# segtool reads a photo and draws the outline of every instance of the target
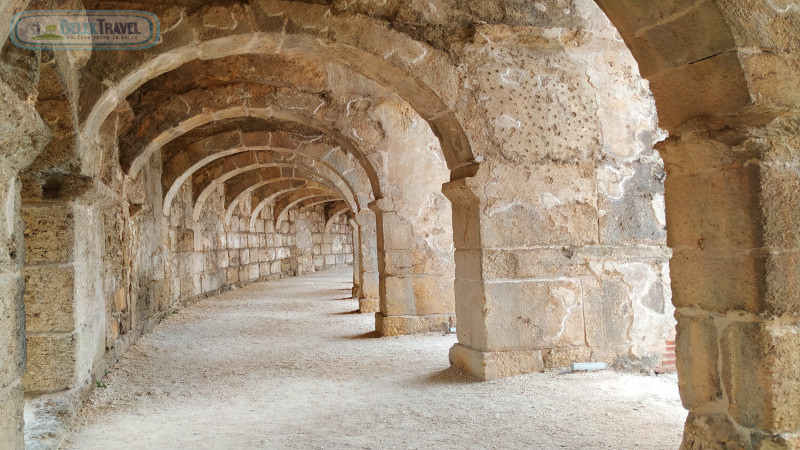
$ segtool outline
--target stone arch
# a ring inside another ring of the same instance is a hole
[[[338,193],[338,189],[333,186],[324,183],[325,180],[321,179],[317,182],[313,181],[314,175],[307,178],[296,176],[291,178],[272,179],[256,183],[242,191],[226,208],[226,223],[230,223],[230,219],[237,205],[248,196],[256,197],[261,194],[255,194],[255,191],[263,192],[281,190],[294,190],[309,187],[326,187]],[[254,225],[253,220],[257,215],[254,208],[251,214],[250,229],[252,230]]]
[[[154,152],[174,139],[202,125],[221,120],[245,117],[250,117],[266,119],[273,118],[289,122],[302,123],[331,136],[347,153],[355,156],[361,166],[368,176],[374,196],[380,196],[380,187],[375,171],[350,139],[333,129],[313,119],[308,119],[294,112],[277,110],[273,108],[255,108],[234,107],[221,110],[207,112],[190,117],[171,128],[154,137],[146,147],[132,159],[129,173],[133,178]],[[243,136],[242,146],[271,144],[273,136],[251,132],[248,136]],[[201,167],[215,158],[213,153],[209,155],[198,156],[200,160],[185,170]]]
[[[675,158],[667,167],[677,168],[688,148],[702,150],[710,148],[739,146],[758,149],[759,154],[772,158],[783,149],[792,149],[791,140],[795,126],[789,117],[773,121],[779,114],[796,110],[797,65],[789,52],[797,49],[788,46],[767,52],[773,41],[788,43],[796,27],[782,17],[796,13],[790,6],[776,6],[774,2],[694,2],[686,1],[645,4],[633,1],[614,2],[598,0],[618,26],[625,40],[646,70],[648,60],[652,58],[653,74],[649,75],[666,124],[683,142],[672,141],[663,145],[664,153]],[[784,428],[772,421],[773,416],[792,418],[792,411],[776,411],[780,407],[796,408],[797,403],[783,393],[769,390],[778,384],[780,374],[773,373],[733,372],[731,385],[740,386],[739,380],[775,380],[772,384],[764,381],[765,397],[743,405],[738,402],[750,399],[746,393],[731,393],[730,403],[733,413],[697,415],[695,433],[703,426],[710,445],[731,438],[737,444],[752,437],[738,435],[742,423],[753,429],[753,441],[772,439],[779,443]],[[779,290],[781,285],[791,281],[793,274],[780,274],[781,260],[770,253],[769,280],[765,270],[755,274],[755,284],[772,290],[771,300],[776,303],[747,313],[767,317],[780,317],[775,321],[767,319],[738,322],[725,336],[727,349],[723,356],[738,363],[735,368],[746,366],[747,370],[789,370],[772,364],[779,361],[760,361],[766,364],[746,364],[753,361],[739,361],[740,354],[756,345],[754,355],[767,348],[790,349],[793,344],[778,338],[770,327],[783,329],[791,320],[791,294]],[[776,212],[781,201],[788,200],[788,204],[794,204],[786,194],[775,189],[771,182],[782,176],[793,179],[792,174],[771,165],[763,165],[759,174],[738,172],[730,183],[745,186],[742,192],[756,195],[764,204],[749,205],[740,217],[734,205],[726,204],[724,211],[756,230],[745,237],[753,238],[747,251],[773,246],[777,248],[790,247],[791,239],[780,231],[782,216]],[[686,324],[683,354],[694,354],[701,363],[686,362],[682,372],[700,368],[703,361],[715,360],[711,355],[719,339],[713,326],[707,322],[694,317],[681,319]],[[129,77],[106,92],[107,96],[93,109],[84,125],[85,137],[94,140],[106,116],[117,104],[116,98],[124,98],[127,89],[133,90],[139,81]],[[464,198],[463,220],[480,221],[481,217],[476,194],[484,185],[463,180],[447,187],[453,197]],[[212,57],[215,52],[224,54],[229,44],[245,47],[263,44],[256,39],[230,39],[213,42],[219,47],[196,50],[187,46],[178,50],[190,58]],[[677,181],[667,191],[691,187],[692,193],[713,186],[715,182],[698,174],[676,172],[672,179]],[[464,227],[465,234],[461,243],[476,243],[460,256],[483,258],[481,228]],[[388,27],[374,26],[368,27],[352,26],[353,32],[340,34],[346,36],[347,42],[358,42],[354,34],[365,33],[364,42],[386,40],[384,34],[375,38],[377,33],[386,32]],[[703,240],[710,250],[723,251],[720,261],[729,261],[732,256],[726,252],[731,238],[712,233]],[[430,58],[421,51],[413,57],[402,60],[402,52],[385,56],[399,67],[413,66]],[[689,213],[679,214],[687,203],[675,203],[667,199],[669,217],[688,217]],[[675,270],[675,280],[695,279],[703,271]],[[708,40],[693,37],[690,30],[712,30],[721,36]],[[271,33],[266,50],[280,49],[282,35]],[[426,81],[445,72],[425,67],[418,78]],[[412,49],[429,50],[426,46],[402,35],[401,41]],[[706,375],[720,386],[722,375],[712,368]],[[745,260],[757,268],[765,269],[766,265],[759,255],[755,260]],[[677,245],[689,248],[700,244],[687,239],[678,241]],[[338,50],[340,46],[323,40],[322,49]],[[708,355],[688,349],[707,348],[701,345],[710,341]],[[722,17],[723,27],[696,25],[695,16],[701,24],[719,24],[718,16]],[[146,77],[148,69],[161,70],[156,63],[135,76]],[[372,60],[355,58],[348,64],[355,66]],[[700,411],[708,404],[687,400]],[[766,76],[773,69],[785,82],[775,82],[776,76]],[[702,211],[703,205],[689,205],[688,211]],[[169,67],[171,55],[165,55],[160,62]],[[763,194],[753,194],[762,184],[768,188]],[[683,261],[673,267],[688,268],[691,262]],[[701,117],[698,129],[690,129],[698,124],[686,123]],[[726,48],[728,36],[733,37],[734,46]],[[694,221],[689,221],[691,229],[703,229]],[[415,79],[407,77],[401,80],[414,86]],[[714,273],[715,280],[727,280],[722,274]],[[325,12],[317,7],[299,5],[295,8],[315,8],[319,12]],[[753,166],[749,159],[735,163]],[[298,46],[290,35],[289,47]],[[775,129],[784,127],[790,131],[783,134]],[[707,306],[720,306],[717,298]],[[687,125],[690,131],[680,131],[680,125]],[[436,128],[438,133],[447,128],[446,124]],[[667,30],[662,25],[673,25],[675,30]],[[177,45],[170,38],[165,46]],[[697,46],[707,46],[703,51],[695,51]],[[717,286],[706,286],[702,291],[711,290]],[[763,25],[777,23],[774,29]],[[739,424],[732,424],[730,420],[741,420]],[[785,439],[793,439],[790,430]],[[493,22],[504,20],[485,17]],[[667,66],[663,74],[656,71]],[[725,92],[733,93],[727,98],[723,97]],[[659,39],[658,32],[668,37]],[[749,420],[756,416],[756,425]],[[400,33],[391,32],[392,39]],[[632,25],[624,24],[628,17]],[[363,43],[365,47],[378,44]],[[353,19],[365,22],[372,19]],[[768,141],[766,149],[760,145]],[[565,247],[571,256],[573,251]],[[715,433],[720,439],[713,440]],[[684,285],[688,291],[693,287]]]
[[[645,4],[640,2],[595,0],[616,27],[638,63],[642,76],[649,80],[662,125],[672,136],[658,146],[668,174],[665,185],[666,220],[669,246],[674,250],[670,268],[677,322],[677,365],[683,404],[689,411],[683,441],[684,448],[711,448],[723,442],[734,447],[753,448],[764,446],[793,447],[799,442],[790,436],[800,430],[800,421],[795,411],[800,410],[800,399],[773,387],[786,382],[785,365],[778,368],[756,355],[786,353],[791,345],[778,335],[798,328],[796,295],[788,292],[786,286],[796,285],[797,273],[783,268],[789,259],[754,256],[773,251],[795,253],[796,221],[786,221],[775,211],[797,203],[779,186],[788,179],[796,180],[796,174],[785,171],[785,163],[795,160],[785,150],[797,147],[800,67],[796,42],[798,10],[792,5],[747,0],[739,2],[678,2]],[[738,317],[733,323],[714,322],[719,316]],[[777,325],[794,313],[793,325]],[[795,416],[791,424],[773,418]],[[758,378],[760,387],[743,389]],[[740,152],[749,149],[747,158]]]
[[[325,226],[325,231],[329,232],[330,228],[334,223],[337,218],[341,215],[352,211],[346,203],[342,202],[333,205],[327,212],[327,218]]]
[[[230,180],[232,184],[238,181],[250,185],[256,182],[263,181],[278,176],[282,178],[294,177],[295,169],[318,174],[323,178],[330,180],[347,201],[354,205],[354,199],[349,194],[346,183],[333,172],[322,168],[316,168],[312,165],[308,165],[300,163],[289,164],[281,163],[255,163],[242,167],[238,167],[223,173],[207,182],[200,185],[199,190],[193,213],[193,217],[196,221],[199,216],[206,198],[220,185]],[[243,179],[246,177],[253,177],[253,179]]]
[[[348,182],[348,186],[353,198],[366,207],[365,203],[375,195],[370,189],[368,174],[357,164],[348,158],[346,153],[337,148],[325,145],[307,144],[293,148],[268,145],[272,134],[259,132],[239,133],[226,133],[240,139],[238,147],[228,147],[228,140],[217,135],[201,140],[182,150],[171,158],[167,163],[169,167],[168,172],[162,176],[162,181],[167,189],[164,199],[164,212],[168,212],[171,201],[181,184],[193,174],[215,164],[219,164],[219,160],[231,158],[240,158],[243,153],[260,152],[293,155],[310,158],[325,167],[340,174]]]
[[[218,38],[196,43],[164,52],[142,64],[105,91],[95,103],[83,124],[82,132],[90,141],[95,141],[101,125],[118,104],[119,100],[126,97],[146,81],[176,68],[187,62],[199,59],[211,59],[240,54],[264,54],[278,52],[289,55],[326,55],[331,63],[340,65],[363,75],[402,97],[428,122],[441,141],[444,155],[449,167],[462,176],[473,170],[474,160],[467,138],[458,120],[439,95],[428,85],[417,81],[426,78],[436,86],[445,80],[432,78],[423,68],[414,67],[414,76],[388,60],[351,45],[343,44],[303,35],[284,35],[279,33],[259,32]],[[429,50],[423,49],[427,55]]]
[[[299,210],[307,207],[339,200],[338,197],[326,194],[324,190],[306,189],[308,190],[296,190],[291,193],[278,195],[276,199],[275,227],[278,228],[288,214],[289,210],[295,206]]]
[[[251,201],[251,218],[249,224],[250,229],[254,228],[256,219],[264,208],[274,201],[278,196],[294,192],[299,189],[314,188],[313,184],[307,182],[297,187],[288,187],[280,183],[271,184],[269,183],[259,186],[252,192]]]

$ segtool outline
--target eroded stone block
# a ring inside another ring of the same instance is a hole
[[[25,268],[22,272],[25,280],[25,292],[24,296],[26,320],[26,327],[28,332],[71,332],[75,330],[74,287],[74,273],[72,267],[50,266],[34,266]],[[118,311],[125,309],[124,296],[124,290],[121,307],[117,307]]]
[[[27,368],[23,377],[23,383],[27,392],[50,392],[72,388],[75,382],[78,347],[78,336],[73,333],[58,333],[60,334],[36,335],[29,335],[27,339]]]
[[[719,355],[717,330],[713,319],[706,317],[691,317],[678,314],[678,323],[676,329],[676,364],[679,376],[679,386],[681,397],[684,407],[690,410],[708,402],[716,401],[722,398],[721,380],[717,364]]]
[[[26,264],[49,263],[64,263],[69,261],[73,254],[74,240],[74,213],[71,206],[64,204],[55,204],[46,206],[36,207],[27,206],[23,207],[21,213],[25,223],[24,237],[26,253]]]

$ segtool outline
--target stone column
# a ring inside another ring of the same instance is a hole
[[[16,176],[11,177],[7,175],[0,183],[3,204],[11,206],[9,215],[0,215],[0,230],[2,230],[2,243],[3,251],[0,260],[0,434],[3,438],[3,445],[10,449],[23,449],[23,389],[20,379],[25,369],[26,360],[25,331],[25,311],[22,299],[24,288],[24,283],[20,270],[24,256],[24,248],[22,244],[22,232],[23,224],[19,217],[19,199],[20,183]]]
[[[22,215],[26,223],[25,230],[26,263],[23,272],[26,282],[25,301],[27,320],[28,366],[23,378],[26,394],[39,394],[86,388],[98,360],[103,356],[105,348],[106,310],[103,288],[103,253],[105,234],[102,217],[98,213],[114,201],[114,195],[107,187],[96,185],[86,177],[77,176],[63,183],[57,193],[50,191],[45,195],[55,195],[53,200],[41,197],[24,199]]]
[[[20,200],[21,184],[17,176],[19,171],[29,166],[47,142],[50,136],[48,129],[33,107],[23,100],[15,90],[0,80],[0,122],[9,125],[0,136],[0,152],[3,162],[0,172],[0,225],[0,434],[4,448],[15,450],[24,448],[23,427],[23,390],[21,378],[26,366],[25,325],[26,314],[23,301],[24,283],[21,271],[25,258],[23,235],[24,224],[20,216]],[[22,8],[26,2],[11,2],[11,9],[4,10],[0,16],[8,24],[8,15]],[[0,36],[5,36],[5,31],[0,30]]]
[[[359,237],[360,231],[357,223],[353,218],[349,218],[348,221],[352,235],[353,267],[353,279],[352,298],[360,299],[362,295],[362,274],[360,266],[361,254],[360,241]]]
[[[666,141],[660,149],[668,168],[666,199],[669,245],[675,250],[671,266],[677,325],[677,364],[682,402],[689,411],[683,442],[683,448],[800,448],[800,263],[800,138],[800,117],[783,117],[764,127],[744,129],[694,129]]]
[[[654,347],[660,347],[674,326],[669,300],[667,263],[670,253],[663,243],[663,224],[658,224],[651,204],[654,194],[661,189],[648,166],[630,168],[626,193],[609,198],[595,186],[603,167],[595,168],[593,161],[568,164],[544,164],[529,169],[531,175],[520,182],[513,167],[482,166],[477,175],[444,184],[443,193],[452,201],[456,271],[455,288],[458,343],[450,351],[451,362],[479,379],[491,379],[568,366],[573,362],[601,361],[625,370],[652,370],[659,361]],[[504,182],[517,184],[491,196],[486,196],[488,179],[496,178],[491,170],[503,170]],[[629,231],[610,219],[620,211],[643,211]]]
[[[379,311],[379,285],[377,251],[376,217],[372,211],[368,210],[362,210],[356,214],[355,222],[357,223],[359,232],[358,241],[358,247],[360,255],[359,273],[360,281],[359,310],[362,313],[374,313]]]
[[[423,249],[418,248],[412,224],[395,212],[387,209],[380,200],[369,205],[375,213],[377,229],[378,270],[380,278],[380,311],[376,313],[376,331],[385,336],[420,333],[435,331],[445,331],[453,325],[455,319],[452,306],[453,292],[452,280],[444,275],[436,273],[426,273],[425,269],[435,267],[437,263],[427,264],[425,260],[430,255]]]

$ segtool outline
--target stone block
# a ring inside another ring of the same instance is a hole
[[[28,335],[27,340],[27,368],[22,379],[26,392],[52,392],[75,387],[78,346],[78,335],[74,333],[59,333],[44,335]]]
[[[672,281],[673,303],[676,307],[697,307],[707,311],[723,313],[735,310],[741,310],[757,313],[763,310],[766,274],[766,256],[744,254],[737,252],[706,252],[699,250],[678,249],[670,262],[670,269]]]
[[[408,220],[393,212],[383,212],[382,216],[384,243],[384,250],[403,250],[401,249],[413,250],[414,244],[416,240],[413,233],[413,226]]]
[[[789,314],[800,316],[800,250],[786,250],[772,253],[766,256],[766,294],[763,301],[762,313],[774,316]]]
[[[260,271],[259,264],[255,263],[256,264],[250,264],[248,267],[248,278],[251,280],[256,280],[258,279],[260,275]]]
[[[73,255],[75,226],[73,208],[65,204],[54,204],[47,206],[23,206],[21,214],[25,222],[24,238],[27,264],[52,263],[62,263],[69,262]]]
[[[0,280],[0,390],[9,385],[21,376],[25,366],[25,354],[26,350],[23,336],[25,332],[25,315],[22,297],[23,281],[22,276],[5,274]]]
[[[415,334],[434,332],[446,332],[455,321],[454,315],[402,316],[398,315],[392,316],[386,316],[379,312],[375,314],[376,320],[376,331],[383,336],[391,336]]]
[[[666,226],[664,204],[664,186],[659,180],[664,174],[657,166],[636,162],[618,169],[608,166],[604,166],[597,170],[598,175],[605,172],[622,177],[617,184],[611,183],[613,193],[599,189],[598,195],[600,244],[605,245],[631,245],[635,244],[656,245],[666,244]],[[598,181],[598,186],[603,184]]]
[[[238,266],[241,264],[240,259],[240,251],[238,250],[231,250],[228,252],[228,256],[229,266],[232,267]]]
[[[691,174],[678,174],[668,176],[665,182],[668,195],[666,201],[666,214],[669,219],[668,245],[675,247],[685,246],[704,250],[741,249],[760,248],[763,244],[763,232],[761,220],[761,203],[757,193],[760,189],[760,176],[758,166],[754,164],[738,168],[727,167]],[[713,154],[708,157],[712,162],[699,161],[695,164],[718,162],[713,159],[718,155]],[[694,145],[687,148],[679,148],[674,151],[695,151]],[[704,142],[710,147],[719,146],[719,142]],[[728,148],[722,147],[718,152]]]
[[[4,450],[25,450],[23,429],[24,425],[23,418],[23,410],[24,404],[23,389],[21,384],[17,383],[5,390],[4,395],[0,395],[0,443]]]
[[[412,277],[405,277],[385,276],[383,280],[384,295],[381,296],[381,311],[388,316],[408,314],[416,314],[415,307],[414,286]]]
[[[450,349],[449,356],[451,364],[465,371],[479,380],[489,380],[529,373],[539,372],[544,369],[540,350],[503,351],[493,352],[483,352],[475,350],[460,344],[456,344]]]
[[[412,275],[414,268],[414,252],[410,250],[386,250],[383,252],[384,262],[384,273],[390,276],[395,275],[399,276],[404,275]]]
[[[190,229],[180,228],[176,230],[175,237],[174,252],[190,252],[194,250],[194,231]]]
[[[375,298],[379,298],[379,277],[377,272],[373,272],[364,271],[362,274],[362,294],[366,297]]]
[[[193,297],[195,288],[194,287],[194,282],[193,277],[189,276],[185,277],[180,277],[180,294],[182,299],[188,299]]]
[[[681,449],[685,450],[694,449],[739,449],[750,448],[749,443],[749,437],[743,435],[737,430],[737,426],[725,415],[703,415],[690,413],[686,421]]]
[[[718,55],[670,70],[649,76],[650,86],[655,98],[659,99],[659,125],[672,133],[677,132],[677,127],[691,118],[716,114],[720,115],[740,111],[742,107],[750,103],[749,92],[737,52],[723,52]],[[707,80],[716,80],[712,87]]]
[[[156,303],[156,307],[158,311],[165,311],[169,308],[171,299],[171,286],[169,282],[164,281],[160,281],[153,284],[153,290],[154,296]],[[224,270],[220,272],[224,274]]]
[[[498,282],[485,285],[486,304],[483,308],[488,339],[487,343],[489,351],[499,351],[550,348],[581,345],[585,343],[583,316],[583,300],[580,280],[544,281]]]
[[[376,313],[380,311],[379,305],[380,303],[378,298],[359,298],[359,313],[365,314]]]
[[[678,323],[676,327],[676,365],[679,376],[679,387],[683,405],[686,409],[691,410],[706,403],[716,401],[722,398],[721,380],[717,364],[719,355],[717,330],[713,318],[691,317],[677,313]]]
[[[217,257],[216,253],[212,251],[208,251],[203,253],[203,257],[204,261],[203,268],[204,271],[214,271],[217,267]]]
[[[800,367],[800,324],[772,322],[738,322],[729,325],[723,333],[721,341],[722,357],[722,377],[729,400],[729,412],[736,422],[743,426],[765,430],[773,434],[787,432],[792,433],[800,429]]]
[[[201,274],[201,284],[202,292],[204,293],[213,291],[219,288],[220,284],[216,276],[216,273],[210,273],[209,272]]]
[[[229,265],[229,258],[228,251],[217,251],[216,253],[217,263],[217,267],[222,268],[227,268]]]
[[[584,346],[575,346],[573,347],[566,347],[543,350],[542,355],[543,367],[546,369],[551,369],[569,367],[571,363],[584,362],[592,362],[592,349]]]
[[[553,248],[519,249],[488,249],[463,252],[456,252],[457,270],[457,276],[468,277],[467,273],[461,276],[462,272],[473,272],[482,268],[482,275],[485,280],[510,279],[541,278],[574,277],[588,275],[586,259],[575,254],[574,249],[566,248]],[[459,268],[462,263],[470,267]]]
[[[234,284],[238,282],[239,280],[239,271],[238,267],[231,267],[233,268],[229,268],[226,270],[227,278],[227,284]]]
[[[631,49],[639,62],[642,76],[646,77],[664,71],[691,63],[726,51],[736,46],[731,32],[725,32],[728,28],[719,7],[713,3],[702,3],[675,18],[637,32],[636,39],[630,39]]]
[[[75,330],[75,323],[74,272],[71,266],[59,267],[61,266],[28,266],[22,271],[25,281],[25,291],[24,296],[26,319],[26,327],[28,332],[71,332]],[[122,290],[122,308],[117,307],[117,311],[125,309],[124,292]]]
[[[447,277],[431,276],[413,276],[413,283],[415,306],[415,312],[422,315],[437,314],[453,314],[455,311],[455,302],[453,281]]]
[[[516,186],[509,186],[499,183],[493,184],[497,189],[488,189],[485,195],[489,197],[480,218],[481,242],[484,247],[494,248],[550,246],[577,246],[598,243],[598,220],[596,182],[594,172],[594,163],[583,162],[575,164],[553,164],[531,167],[526,187],[536,186],[531,189],[520,189]],[[495,176],[514,180],[520,176],[519,167],[513,166],[496,168]],[[529,230],[538,230],[534,234]]]

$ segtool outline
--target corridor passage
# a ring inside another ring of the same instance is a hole
[[[128,449],[359,448],[678,448],[686,414],[680,403],[675,376],[620,375],[611,371],[560,375],[556,372],[531,374],[487,382],[476,382],[448,365],[447,351],[456,341],[454,334],[375,338],[373,316],[356,314],[357,301],[350,299],[352,269],[345,268],[272,282],[259,283],[198,302],[171,315],[142,339],[111,369],[80,414],[65,449]]]

